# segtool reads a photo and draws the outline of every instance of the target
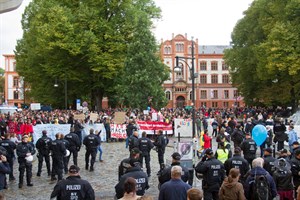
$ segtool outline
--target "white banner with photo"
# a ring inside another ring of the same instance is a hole
[[[175,137],[178,137],[178,133],[180,133],[180,137],[192,137],[192,120],[190,119],[175,119],[175,125],[174,129],[175,133]]]
[[[61,133],[64,135],[70,133],[70,124],[38,124],[35,126],[33,126],[33,134],[34,144],[42,135],[42,131],[45,130],[47,131],[47,136],[54,140],[55,140],[55,136],[57,133]],[[89,131],[92,127],[95,131],[95,133],[99,132],[101,129],[101,133],[100,136],[102,141],[106,141],[106,132],[105,128],[103,124],[87,124],[89,125],[84,125],[84,129],[82,131],[82,138],[89,134]]]

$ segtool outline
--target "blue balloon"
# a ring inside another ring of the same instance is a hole
[[[267,130],[265,126],[261,125],[257,125],[253,128],[252,133],[253,139],[259,147],[264,141],[265,143],[265,141],[267,137]]]

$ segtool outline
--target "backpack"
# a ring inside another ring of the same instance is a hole
[[[267,176],[261,175],[255,175],[254,178],[253,182],[251,185],[251,192],[252,196],[251,200],[265,200],[272,199],[272,197],[268,181],[266,177]]]

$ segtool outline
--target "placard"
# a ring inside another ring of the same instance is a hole
[[[125,122],[126,116],[126,112],[115,112],[114,123],[117,124],[123,124]]]
[[[74,119],[77,120],[84,120],[85,119],[85,115],[83,113],[81,114],[74,114]]]
[[[30,105],[30,109],[33,110],[40,110],[41,108],[41,107],[40,103],[31,103]]]
[[[98,114],[96,113],[90,113],[90,120],[94,121],[93,122],[97,121],[98,117]]]

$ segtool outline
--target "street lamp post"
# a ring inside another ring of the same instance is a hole
[[[192,38],[192,40],[191,57],[189,57],[175,56],[176,62],[176,66],[174,67],[174,71],[179,72],[183,70],[181,66],[179,66],[179,60],[180,60],[186,63],[186,64],[189,68],[190,69],[190,73],[192,81],[192,122],[192,137],[194,138],[196,134],[195,125],[195,89],[195,78],[199,75],[195,74],[194,57],[194,42]],[[187,59],[191,59],[192,61],[191,67],[186,61]]]
[[[65,80],[63,81],[65,81],[64,86],[65,100],[64,98],[65,102],[65,109],[67,110],[68,109],[67,100],[68,102],[67,97],[67,79],[65,76]],[[59,86],[57,82],[57,79],[55,79],[55,82],[53,86],[56,87],[58,87]]]

